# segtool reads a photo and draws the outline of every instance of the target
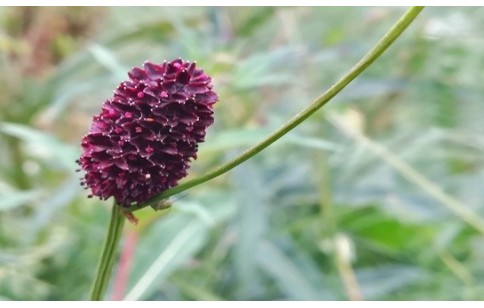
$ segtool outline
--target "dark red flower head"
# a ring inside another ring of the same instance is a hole
[[[114,96],[104,102],[101,113],[94,117],[89,133],[82,138],[82,154],[78,162],[86,173],[81,184],[91,189],[92,195],[105,199],[113,196],[119,205],[126,207],[134,203],[139,203],[147,200],[163,191],[176,185],[179,180],[186,176],[189,162],[197,157],[198,143],[203,142],[207,127],[213,123],[213,105],[219,99],[212,89],[211,78],[200,69],[196,68],[196,63],[176,60],[158,65],[146,61],[142,68],[133,68],[128,74],[129,80],[122,82],[114,92]]]

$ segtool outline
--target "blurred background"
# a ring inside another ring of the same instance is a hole
[[[484,67],[484,8],[426,8],[399,40],[368,70],[317,114],[259,155],[225,175],[172,198],[173,206],[169,211],[144,210],[136,213],[141,223],[126,226],[119,260],[106,299],[168,300],[484,300],[484,121],[484,89],[482,82]],[[148,60],[160,62],[178,57],[195,61],[213,77],[220,100],[216,107],[216,121],[191,168],[190,177],[197,176],[230,159],[268,135],[314,99],[346,72],[395,22],[406,8],[152,8],[0,7],[0,298],[6,300],[85,300],[108,225],[110,203],[88,198],[75,172],[81,136],[87,132],[92,116],[99,112],[101,104],[127,76],[127,70]]]

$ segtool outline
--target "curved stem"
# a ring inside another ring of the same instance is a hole
[[[293,129],[322,107],[359,75],[381,55],[403,32],[411,23],[423,9],[423,7],[411,7],[406,12],[367,54],[336,83],[314,101],[310,105],[265,139],[256,145],[250,148],[234,159],[197,178],[195,178],[165,191],[159,195],[143,203],[137,204],[125,209],[127,211],[134,211],[155,203],[181,192],[210,180],[227,172],[263,150]]]
[[[109,228],[99,260],[95,275],[95,279],[92,284],[90,294],[90,299],[94,301],[102,300],[108,285],[110,276],[114,263],[119,242],[121,237],[125,219],[120,209],[122,209],[115,203],[113,203]]]

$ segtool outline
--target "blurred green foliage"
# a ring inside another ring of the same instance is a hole
[[[484,8],[427,8],[389,51],[323,110],[267,150],[226,175],[183,194],[166,215],[146,209],[138,213],[140,226],[128,226],[125,231],[138,236],[134,246],[124,246],[124,252],[134,250],[128,282],[119,287],[124,298],[150,300],[341,300],[347,299],[428,300],[484,300],[484,218],[484,123],[484,88],[481,80],[484,69]],[[0,298],[10,300],[85,300],[108,223],[107,205],[87,198],[80,186],[74,161],[80,153],[79,141],[103,102],[132,66],[138,66],[148,59],[155,62],[178,57],[194,60],[213,77],[221,100],[216,107],[216,122],[190,171],[192,177],[213,168],[260,140],[323,92],[361,57],[405,10],[401,8],[0,8]],[[114,296],[112,286],[106,298]]]

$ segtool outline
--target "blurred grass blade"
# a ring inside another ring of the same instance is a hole
[[[201,144],[200,150],[199,152],[206,156],[208,153],[225,151],[239,147],[248,146],[256,143],[260,141],[269,134],[271,130],[268,128],[245,128],[241,129],[228,130],[220,132],[212,138]],[[300,136],[294,133],[291,133],[284,138],[278,141],[277,145],[288,144],[300,146],[309,148],[325,150],[337,152],[337,151],[341,151],[341,147],[336,143],[319,138],[306,137]]]
[[[129,291],[125,299],[133,300],[149,298],[166,279],[172,273],[184,265],[206,243],[209,228],[232,217],[235,211],[235,205],[233,201],[226,201],[233,199],[224,191],[219,192],[212,190],[210,194],[205,196],[201,195],[197,198],[197,202],[190,200],[181,200],[175,203],[170,214],[160,219],[146,231],[140,239],[135,254],[134,262],[129,283]],[[195,285],[190,290],[197,293],[194,289]]]
[[[187,281],[180,278],[174,278],[170,279],[173,283],[177,285],[182,291],[188,295],[191,299],[199,301],[199,300],[206,301],[220,301],[224,300],[224,299],[215,294],[210,290],[196,285],[192,282]]]
[[[79,184],[79,178],[72,176],[59,185],[56,189],[52,190],[49,194],[39,205],[36,212],[35,219],[33,219],[33,224],[37,227],[43,227],[49,224],[53,217],[59,213],[63,208],[68,206],[78,195],[81,188]]]
[[[375,142],[364,136],[362,132],[350,124],[344,117],[333,114],[329,114],[329,120],[342,131],[350,137],[354,139],[360,144],[364,146],[375,154],[396,170],[403,176],[418,186],[445,206],[459,218],[480,232],[484,234],[484,221],[478,214],[474,212],[464,204],[458,200],[447,194],[438,186],[433,183],[418,171],[406,163],[381,144]],[[355,113],[352,113],[352,116],[359,116]]]
[[[38,190],[18,191],[13,191],[6,193],[0,191],[0,212],[10,210],[15,208],[19,206],[25,205],[32,202],[37,201],[41,195],[42,197],[43,191],[39,189]]]
[[[90,76],[82,80],[68,79],[73,82],[68,83],[62,87],[62,91],[60,91],[46,108],[39,116],[40,121],[43,123],[52,123],[66,111],[70,105],[74,103],[79,96],[82,96],[86,93],[94,93],[103,87],[111,86],[104,75],[100,78],[96,76]]]
[[[425,280],[427,275],[418,268],[411,266],[389,265],[383,265],[371,268],[365,268],[357,270],[357,278],[360,283],[363,293],[365,299],[373,299],[380,298],[405,287],[416,283],[421,280]]]
[[[148,269],[141,277],[131,290],[126,294],[125,300],[141,300],[149,290],[156,287],[155,282],[165,277],[175,269],[175,263],[179,263],[184,260],[195,251],[197,250],[201,243],[200,238],[203,227],[204,228],[203,224],[194,220],[186,224],[179,230],[177,235],[164,247],[161,253]]]
[[[199,153],[202,155],[206,155],[213,152],[220,152],[239,147],[250,145],[255,143],[263,139],[270,131],[268,129],[259,128],[255,129],[240,129],[228,130],[222,131],[210,138],[205,142],[201,144]]]
[[[53,136],[22,124],[2,122],[0,125],[0,132],[20,139],[33,146],[29,154],[35,157],[35,156],[57,162],[55,166],[61,166],[65,169],[73,172],[76,167],[75,161],[78,157],[78,151],[72,146],[65,144],[53,137]]]
[[[268,202],[268,197],[262,177],[263,170],[259,169],[253,162],[249,161],[243,166],[245,167],[234,171],[234,184],[239,188],[237,196],[238,210],[236,222],[238,239],[234,249],[234,263],[237,280],[237,297],[244,299],[250,298],[250,295],[258,288],[259,280],[256,257],[254,253],[258,249],[260,242],[268,228],[267,206]]]
[[[257,252],[257,259],[263,271],[273,278],[283,293],[288,295],[290,300],[322,300],[321,296],[322,292],[315,289],[307,279],[305,273],[301,272],[299,268],[276,246],[268,242],[262,242]]]
[[[233,73],[234,86],[240,89],[247,89],[256,88],[264,86],[273,86],[294,83],[295,81],[294,77],[287,71],[289,65],[292,63],[289,59],[297,55],[297,50],[292,47],[286,47],[275,50],[252,55],[237,64],[236,68]],[[278,70],[283,66],[286,70]]]
[[[121,79],[125,78],[127,70],[117,59],[114,53],[108,49],[100,45],[96,44],[92,44],[88,49],[89,51],[97,62],[102,65],[112,73],[117,78]]]
[[[286,143],[293,144],[299,146],[304,147],[321,150],[331,151],[335,152],[339,152],[343,149],[338,144],[321,138],[303,137],[292,134],[286,137]]]
[[[269,7],[260,7],[256,10],[250,10],[248,16],[238,25],[236,24],[234,25],[239,27],[238,32],[241,36],[245,36],[249,37],[252,35],[270,20],[275,15],[275,11],[279,8]]]

